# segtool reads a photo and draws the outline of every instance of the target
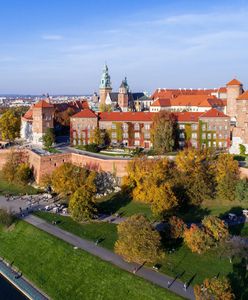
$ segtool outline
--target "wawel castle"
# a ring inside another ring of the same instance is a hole
[[[112,144],[117,145],[121,144],[127,147],[142,147],[148,149],[152,148],[151,131],[153,124],[154,115],[164,110],[173,114],[178,123],[179,131],[179,147],[191,146],[198,148],[213,148],[226,149],[233,153],[239,153],[239,144],[245,145],[248,153],[248,92],[243,91],[243,84],[234,78],[224,86],[217,89],[158,89],[150,96],[142,92],[132,92],[126,78],[121,82],[118,92],[113,92],[108,67],[105,65],[101,78],[99,90],[99,96],[95,93],[92,100],[94,107],[106,106],[111,107],[112,112],[100,112],[96,109],[92,110],[86,101],[78,101],[74,103],[67,103],[74,111],[70,119],[70,139],[72,145],[84,145],[93,142],[93,134],[96,127],[108,131]],[[23,138],[34,144],[42,144],[41,140],[47,129],[54,127],[54,114],[56,110],[66,109],[65,105],[60,107],[49,99],[45,99],[35,104],[22,118],[22,129],[21,134]]]

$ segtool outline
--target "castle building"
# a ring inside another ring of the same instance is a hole
[[[239,112],[237,109],[237,100],[242,93],[244,92],[242,83],[236,79],[234,79],[229,82],[228,82],[226,86],[227,88],[227,113],[230,117],[232,122],[235,124],[237,119],[237,114],[238,116]]]
[[[108,70],[108,66],[105,64],[102,74],[101,79],[99,90],[100,96],[100,104],[106,104],[106,98],[108,94],[112,92],[111,81],[111,79]]]

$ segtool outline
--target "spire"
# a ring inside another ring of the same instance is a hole
[[[101,78],[100,87],[101,88],[111,88],[111,79],[108,71],[108,67],[105,63]]]
[[[123,81],[122,79],[122,82],[120,86],[120,89],[125,89],[128,94],[129,90],[129,86],[127,82],[127,77],[125,77]]]

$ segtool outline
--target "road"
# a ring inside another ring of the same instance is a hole
[[[121,257],[114,253],[106,249],[96,245],[92,242],[81,238],[59,228],[54,225],[50,224],[43,220],[33,215],[29,215],[24,218],[25,221],[34,226],[52,235],[65,241],[73,246],[83,250],[91,254],[100,258],[105,261],[109,262],[118,267],[126,271],[131,272],[136,268],[140,267],[139,265],[132,263],[128,263],[124,261]],[[187,299],[195,299],[193,289],[190,285],[185,291],[183,283],[176,280],[168,276],[155,271],[146,267],[142,267],[137,271],[135,276],[141,277],[157,285],[167,289]],[[170,286],[168,289],[168,282],[170,282]]]

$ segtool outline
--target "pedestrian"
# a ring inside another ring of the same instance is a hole
[[[170,285],[170,281],[168,281],[168,288]]]
[[[184,289],[186,292],[187,288],[187,283],[184,283]]]

